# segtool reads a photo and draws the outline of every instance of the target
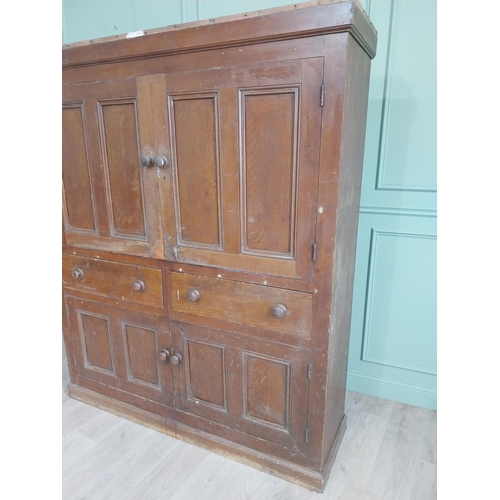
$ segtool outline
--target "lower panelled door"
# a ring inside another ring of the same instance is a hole
[[[168,330],[168,319],[131,310],[123,309],[73,297],[66,297],[69,316],[69,335],[73,360],[76,365],[76,372],[79,377],[102,384],[102,392],[106,395],[106,387],[115,388],[159,403],[174,406],[174,398],[172,368],[162,362],[161,350],[170,348],[170,338]]]
[[[171,321],[172,349],[180,361],[174,368],[174,376],[179,399],[179,409],[203,417],[208,420],[293,450],[303,451],[306,443],[308,384],[308,363],[307,352],[293,347],[243,336],[229,332],[175,321]]]

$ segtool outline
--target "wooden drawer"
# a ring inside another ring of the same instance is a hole
[[[163,308],[163,294],[162,273],[160,269],[101,260],[63,254],[63,285],[67,288],[82,291],[157,308]]]
[[[312,315],[312,295],[307,293],[247,283],[177,272],[171,272],[171,307],[173,311],[228,321],[283,333],[303,338],[310,339]]]

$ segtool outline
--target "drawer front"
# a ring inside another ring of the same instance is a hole
[[[246,283],[184,273],[171,272],[171,310],[179,312],[228,321],[287,334],[303,338],[310,339],[312,315],[312,294]]]
[[[87,258],[63,254],[63,285],[68,288],[110,297],[121,300],[163,309],[163,296],[162,273],[160,269]]]

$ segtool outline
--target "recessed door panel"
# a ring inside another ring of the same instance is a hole
[[[127,363],[127,379],[139,383],[148,384],[154,387],[160,387],[160,381],[158,365],[157,344],[157,330],[148,328],[123,322],[122,325],[122,330],[124,338],[126,359]]]
[[[105,166],[112,236],[121,236],[142,239],[146,238],[143,185],[139,160],[139,142],[137,122],[136,101],[132,100],[112,102],[99,102],[100,120],[100,128]]]
[[[111,375],[115,375],[111,353],[110,320],[109,316],[103,316],[80,310],[77,310],[77,314],[79,327],[80,340],[82,344],[82,350],[85,369],[96,370],[107,372]]]
[[[184,351],[187,352],[185,373],[186,377],[186,394],[188,399],[195,402],[195,404],[205,404],[221,410],[226,411],[226,355],[224,346],[192,339],[186,339],[184,345]]]
[[[240,149],[242,153],[242,211],[243,217],[242,252],[246,253],[274,255],[293,259],[295,252],[295,238],[296,216],[295,212],[297,169],[299,87],[288,88],[249,90],[240,90],[240,106],[241,126]]]
[[[217,93],[183,94],[169,97],[170,126],[173,158],[176,177],[176,212],[178,241],[180,245],[206,247],[220,249],[222,233],[220,207],[220,180],[218,119],[219,111]]]
[[[288,433],[290,424],[290,391],[291,363],[244,352],[242,369],[244,417],[251,421],[257,420],[264,425],[274,426]]]
[[[86,232],[92,234],[97,234],[97,225],[95,216],[94,203],[90,174],[90,168],[87,137],[84,120],[83,103],[77,103],[72,106],[64,107],[62,113],[62,171],[64,190],[63,207],[66,217],[66,231]]]

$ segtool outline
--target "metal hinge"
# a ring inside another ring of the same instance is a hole
[[[308,443],[309,431],[309,430],[307,427],[305,430],[305,443]]]
[[[324,106],[325,92],[325,86],[323,83],[320,88],[320,107],[322,107]]]
[[[312,245],[312,261],[314,262],[316,261],[317,253],[317,245],[318,244],[314,243]]]
[[[312,363],[308,363],[307,368],[307,379],[311,380],[312,370]]]
[[[76,368],[77,365],[76,358],[75,354],[71,355],[73,356],[73,363]]]

